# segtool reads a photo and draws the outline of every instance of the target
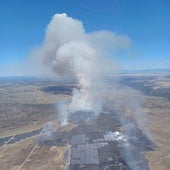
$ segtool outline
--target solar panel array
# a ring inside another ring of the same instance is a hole
[[[87,139],[85,134],[81,134],[79,135],[74,135],[71,140],[71,145],[85,144]]]
[[[104,135],[104,140],[107,141],[122,141],[127,142],[127,138],[120,132],[116,131],[117,132],[106,132]]]
[[[75,147],[72,147],[71,152],[71,164],[99,164],[99,161],[97,144],[93,143],[94,144],[90,144],[86,143],[88,144],[80,144]]]
[[[108,141],[119,141],[119,143],[123,143],[127,142],[127,140],[125,136],[120,132],[116,132],[105,132],[105,134],[103,134],[103,138],[97,139],[92,139],[93,143],[89,143],[89,139],[87,138],[85,134],[76,135],[72,136],[72,138],[70,142],[72,147],[71,148],[71,164],[92,164],[96,165],[99,164],[99,160],[98,149],[99,149],[107,145],[109,145]]]

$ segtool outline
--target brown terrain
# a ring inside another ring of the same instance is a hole
[[[55,103],[60,100],[64,99],[67,95],[61,94],[57,95],[49,93],[42,92],[41,89],[45,86],[56,85],[56,81],[50,82],[52,81],[38,80],[10,79],[1,80],[0,85],[0,138],[9,137],[9,139],[5,141],[0,148],[0,170],[8,170],[13,169],[17,170],[24,169],[28,170],[29,169],[33,170],[34,169],[54,169],[61,170],[65,169],[63,163],[63,156],[67,146],[56,147],[54,146],[40,146],[34,141],[39,134],[34,135],[29,137],[29,136],[19,141],[9,144],[13,139],[16,134],[22,134],[36,130],[41,128],[49,121],[56,117]],[[55,130],[59,127],[59,123],[57,121],[54,130]]]
[[[57,102],[65,99],[70,99],[71,89],[76,85],[60,83],[54,80],[50,80],[26,78],[2,78],[0,81],[0,154],[0,170],[58,170],[62,170],[66,169],[66,162],[64,161],[65,153],[70,150],[70,146],[66,141],[69,137],[69,132],[77,133],[77,129],[82,130],[78,127],[76,130],[76,124],[70,123],[67,127],[60,129],[60,124],[57,119],[56,106],[55,108]],[[145,156],[149,162],[149,166],[151,170],[170,170],[170,104],[169,100],[170,86],[170,80],[169,76],[161,75],[156,76],[150,75],[138,75],[127,75],[123,76],[122,83],[132,87],[142,92],[141,96],[144,100],[143,105],[143,109],[147,114],[148,118],[147,122],[150,129],[151,135],[155,143],[156,147],[154,151],[145,152]],[[54,125],[52,131],[54,132],[58,131],[58,136],[56,137],[57,145],[50,144],[46,145],[37,142],[36,140],[43,132],[43,128],[48,122],[53,120]],[[109,123],[114,123],[114,119],[107,119]],[[106,126],[106,122],[102,121],[98,125],[105,124]],[[112,127],[107,124],[107,128]],[[21,134],[25,134],[24,138]]]
[[[147,112],[147,117],[148,117],[147,121],[150,131],[152,137],[156,145],[156,150],[151,152],[147,152],[146,155],[149,161],[150,169],[153,170],[169,170],[170,168],[170,76],[166,73],[165,75],[159,74],[143,75],[137,75],[133,76],[131,75],[125,78],[128,79],[125,83],[136,89],[141,91],[144,95],[143,96],[144,100],[143,109],[146,114]]]

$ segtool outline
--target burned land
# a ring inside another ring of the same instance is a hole
[[[26,170],[42,170],[51,169],[60,170],[68,169],[72,170],[81,169],[95,170],[103,169],[108,170],[113,169],[117,170],[121,169],[125,170],[137,167],[139,169],[164,170],[168,170],[170,167],[169,161],[170,157],[170,142],[170,117],[169,113],[170,111],[169,94],[170,84],[169,75],[123,75],[121,80],[122,86],[127,85],[142,92],[140,97],[143,99],[142,108],[148,117],[147,124],[150,130],[151,138],[148,138],[128,115],[125,121],[133,123],[135,128],[131,130],[131,134],[127,134],[121,124],[114,111],[101,113],[97,119],[94,118],[92,113],[85,111],[72,114],[69,118],[69,124],[61,128],[56,109],[56,103],[65,100],[70,100],[73,88],[78,88],[75,83],[65,83],[54,80],[41,79],[35,78],[1,78],[0,83],[0,169],[5,170],[21,169]],[[133,156],[127,155],[130,151]]]

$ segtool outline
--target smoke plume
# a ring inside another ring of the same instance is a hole
[[[80,89],[74,89],[73,91],[72,100],[70,104],[63,104],[57,107],[60,114],[60,117],[63,124],[67,124],[67,118],[68,114],[81,110],[88,110],[94,112],[97,116],[103,109],[104,101],[104,97],[106,94],[107,83],[105,80],[107,75],[113,74],[117,71],[117,67],[111,59],[111,51],[115,53],[119,50],[126,49],[130,48],[131,42],[130,38],[124,35],[118,35],[112,32],[101,30],[103,31],[97,31],[90,33],[86,33],[86,32],[81,21],[71,18],[64,13],[54,15],[51,21],[47,27],[46,32],[44,43],[42,47],[39,52],[42,58],[43,55],[45,64],[51,68],[56,74],[71,77],[77,80]]]
[[[113,32],[104,30],[87,33],[85,30],[81,21],[67,16],[67,14],[55,14],[47,27],[44,42],[41,48],[36,52],[43,60],[46,66],[52,69],[55,74],[72,78],[78,82],[78,88],[73,89],[71,102],[61,102],[57,104],[57,111],[62,125],[66,125],[70,114],[81,111],[88,111],[93,112],[96,117],[103,111],[115,111],[120,121],[126,130],[126,134],[130,134],[131,130],[135,128],[135,125],[128,119],[129,114],[142,130],[143,126],[141,113],[143,116],[138,99],[139,95],[132,90],[128,88],[123,87],[119,84],[115,75],[118,71],[118,66],[114,63],[112,54],[118,54],[120,51],[129,49],[131,45],[131,39],[127,36],[123,35],[119,35]],[[134,170],[136,168],[130,167]]]

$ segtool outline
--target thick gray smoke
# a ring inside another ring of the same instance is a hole
[[[51,21],[47,27],[44,44],[40,51],[41,55],[44,59],[46,65],[47,65],[57,74],[62,75],[69,76],[77,80],[80,90],[74,88],[73,93],[72,100],[70,104],[61,104],[57,110],[61,112],[60,117],[63,124],[67,124],[67,118],[68,114],[81,110],[89,110],[93,112],[97,115],[103,110],[104,98],[106,94],[106,80],[105,82],[106,75],[110,75],[117,71],[117,67],[110,58],[109,52],[115,52],[121,49],[128,49],[131,44],[131,40],[126,36],[116,34],[112,32],[106,31],[98,31],[90,33],[86,33],[83,26],[82,22],[73,18],[69,17],[65,14],[56,14]]]
[[[130,115],[138,125],[142,129],[142,115],[138,102],[138,94],[128,88],[123,87],[115,80],[113,81],[114,73],[117,73],[118,68],[113,61],[113,56],[110,54],[115,54],[122,50],[128,50],[131,45],[131,41],[130,38],[124,35],[118,35],[112,32],[104,31],[105,30],[88,33],[86,32],[81,21],[69,17],[65,14],[57,14],[56,13],[47,27],[44,43],[38,52],[38,55],[42,57],[46,65],[54,71],[58,75],[70,77],[76,80],[79,88],[73,90],[71,102],[61,102],[57,105],[57,109],[62,125],[66,125],[70,114],[80,111],[91,111],[97,116],[103,111],[115,111],[118,115],[120,121],[128,133],[136,127],[130,123],[126,123],[126,118]],[[110,83],[108,77],[112,76],[112,80]]]

